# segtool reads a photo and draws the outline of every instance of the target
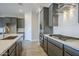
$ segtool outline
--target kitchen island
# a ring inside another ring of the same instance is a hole
[[[4,40],[6,39],[3,40],[2,38],[0,41],[0,56],[4,56],[2,55],[6,56],[7,54],[7,56],[14,55],[12,56],[21,55],[22,48],[22,44],[23,36],[22,34],[5,34],[5,37],[4,38],[11,36],[18,36],[16,38],[9,40],[11,39]],[[13,55],[12,51],[13,52],[15,53]],[[13,51],[14,49],[16,51]]]
[[[49,34],[45,34],[44,33],[43,38],[41,41],[41,38],[40,39],[40,46],[41,44],[44,50],[47,54],[47,55],[52,56],[79,56],[79,38],[71,37],[66,36],[62,35],[63,36],[56,35],[50,36]],[[42,43],[41,43],[42,40],[44,42]]]

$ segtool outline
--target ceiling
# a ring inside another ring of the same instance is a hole
[[[0,16],[4,17],[8,16],[19,17],[23,17],[24,15],[24,13],[26,13],[30,11],[34,11],[33,10],[38,12],[42,7],[49,7],[50,3],[0,3]]]

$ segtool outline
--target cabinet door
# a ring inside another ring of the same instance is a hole
[[[14,52],[16,52],[15,49],[14,49],[10,55],[11,56],[16,56],[16,53]]]
[[[16,43],[14,44],[10,47],[8,51],[9,51],[9,55],[13,54],[16,55]]]
[[[48,43],[47,42],[47,38],[44,38],[44,49],[47,54],[47,49],[48,51],[47,47]]]
[[[17,42],[17,54],[19,57],[22,53],[23,48],[22,45],[23,36],[20,38],[19,39]]]
[[[51,56],[62,56],[63,51],[61,50],[63,49],[61,49],[49,42],[48,43],[48,55]]]
[[[43,42],[45,41],[41,40],[40,41],[40,46],[43,48],[44,43]]]
[[[9,54],[8,50],[7,52],[6,52],[1,56],[8,56]]]
[[[40,13],[40,24],[41,26],[40,29],[42,33],[44,30],[44,10],[42,9]]]
[[[69,46],[65,45],[64,46],[64,51],[65,51],[71,55],[72,56],[79,56],[79,50],[77,50]]]
[[[54,3],[50,5],[49,10],[49,25],[50,27],[57,26],[58,26],[58,15],[57,14],[58,4]]]
[[[18,42],[18,55],[20,56],[22,52],[22,42]]]
[[[51,4],[49,8],[49,26],[52,27],[53,25],[53,4]]]
[[[49,29],[48,30],[49,22],[49,8],[45,7],[44,6],[40,13],[40,28],[42,33],[48,33]]]
[[[43,49],[44,43],[43,34],[40,34],[40,45]]]
[[[72,56],[66,52],[64,52],[64,56]]]

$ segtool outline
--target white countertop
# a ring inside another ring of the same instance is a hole
[[[16,41],[22,36],[24,35],[21,34],[5,34],[5,37],[10,36],[19,36],[14,39],[12,40],[0,40],[0,55],[4,54]]]
[[[79,50],[79,40],[73,39],[71,39],[64,41],[54,37],[49,36],[49,34],[44,34],[44,36],[48,37],[59,42],[63,44],[71,47],[77,50]]]

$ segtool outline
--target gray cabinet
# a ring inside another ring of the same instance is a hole
[[[64,56],[72,56],[70,54],[64,51]]]
[[[1,56],[21,56],[23,48],[22,44],[23,38],[23,36],[19,38],[20,39],[16,41],[18,42],[15,42],[5,53]]]
[[[58,4],[54,3],[50,5],[49,8],[49,27],[58,26],[58,15],[57,14]]]
[[[16,43],[14,44],[10,47],[8,51],[10,57],[11,56],[16,56]]]
[[[7,50],[2,56],[9,56],[9,54]]]
[[[17,21],[17,28],[24,28],[24,19],[22,18],[18,18]]]
[[[43,49],[44,46],[44,43],[43,34],[40,34],[40,45]]]
[[[66,45],[62,43],[60,43],[60,42],[45,36],[44,37],[43,41],[44,39],[43,43],[39,43],[43,46],[44,51],[50,56],[79,56],[79,50],[76,49],[71,47],[71,46]]]
[[[64,46],[64,52],[65,52],[70,55],[73,56],[79,56],[79,51],[69,46],[65,45]],[[66,54],[65,53],[65,55],[66,55]]]
[[[2,17],[0,17],[0,27],[1,29],[4,25],[4,18]]]
[[[23,46],[22,47],[23,35],[22,38],[21,36],[17,42],[17,53],[16,51],[17,56],[20,56],[22,54]]]
[[[4,26],[4,18],[2,17],[0,17],[0,34],[1,36],[4,31],[4,28],[3,30]],[[2,38],[1,37],[1,39],[2,39]]]
[[[16,56],[16,51],[17,51],[16,47],[16,43],[14,43],[3,55],[1,56]]]
[[[44,50],[48,55],[48,38],[46,37],[44,37]]]
[[[63,50],[58,47],[54,44],[48,41],[48,55],[51,56],[62,56],[63,54]]]
[[[49,25],[49,8],[45,7],[43,7],[43,8],[40,12],[40,31],[41,29],[42,33],[46,33],[45,34],[49,32],[49,27],[48,29]]]

